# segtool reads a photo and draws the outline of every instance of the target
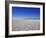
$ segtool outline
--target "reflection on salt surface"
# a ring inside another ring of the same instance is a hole
[[[34,30],[40,30],[40,21],[36,21],[26,20],[14,20],[12,23],[12,31],[23,31]]]

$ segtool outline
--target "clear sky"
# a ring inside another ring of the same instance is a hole
[[[12,16],[17,19],[29,19],[27,18],[32,19],[40,19],[40,8],[36,8],[26,7],[12,7]]]

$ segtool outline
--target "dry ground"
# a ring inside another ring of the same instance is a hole
[[[40,21],[38,20],[12,20],[12,30],[15,31],[22,31],[33,30],[40,30]]]

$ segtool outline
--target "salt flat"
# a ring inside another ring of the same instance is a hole
[[[23,31],[34,30],[40,30],[40,20],[12,20],[12,31]]]

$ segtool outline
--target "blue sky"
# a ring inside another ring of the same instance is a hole
[[[31,8],[27,7],[12,7],[12,16],[17,19],[29,19],[27,18],[32,19],[40,19],[40,8],[33,8],[29,7]]]

